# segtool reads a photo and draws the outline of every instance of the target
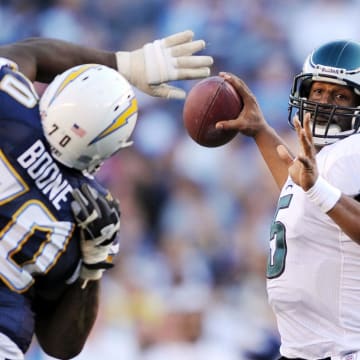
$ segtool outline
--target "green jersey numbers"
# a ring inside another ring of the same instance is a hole
[[[277,208],[275,213],[274,220],[271,226],[270,235],[270,250],[268,258],[267,267],[267,278],[275,278],[280,276],[284,270],[285,266],[285,262],[287,250],[286,239],[286,229],[284,224],[280,221],[276,220],[278,213],[283,209],[288,208],[292,199],[293,194],[289,194],[284,196],[280,197]]]

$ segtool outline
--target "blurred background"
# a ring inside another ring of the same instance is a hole
[[[279,343],[275,321],[267,303],[265,271],[270,226],[278,194],[272,179],[251,139],[239,135],[227,145],[210,149],[195,144],[184,131],[182,120],[183,101],[155,99],[138,92],[139,117],[132,148],[123,150],[104,165],[96,177],[120,200],[122,212],[120,238],[121,248],[116,267],[106,273],[102,288],[101,309],[96,325],[84,350],[76,359],[137,360],[222,360],[277,359]],[[220,71],[233,72],[244,79],[257,97],[267,119],[296,150],[296,139],[287,124],[287,103],[293,76],[299,72],[305,58],[312,49],[325,41],[343,38],[359,39],[360,33],[360,0],[89,0],[0,0],[0,43],[4,44],[32,36],[53,37],[108,50],[133,50],[150,41],[191,28],[197,37],[207,41],[205,53],[214,56],[213,76]],[[48,360],[34,341],[26,360]],[[195,82],[187,81],[176,84],[188,90]]]

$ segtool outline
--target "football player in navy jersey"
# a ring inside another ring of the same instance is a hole
[[[131,84],[150,95],[168,98],[184,98],[185,91],[167,84],[170,80],[193,79],[209,76],[212,57],[192,55],[204,48],[204,40],[193,41],[193,32],[185,31],[154,42],[132,52],[110,52],[87,48],[58,40],[36,38],[0,47],[0,299],[0,359],[17,360],[23,359],[34,334],[45,352],[56,358],[69,359],[77,355],[84,345],[97,315],[99,282],[104,271],[112,266],[112,256],[118,252],[117,235],[120,225],[120,214],[117,201],[91,176],[106,159],[122,148],[131,145],[130,137],[137,121],[137,101]],[[40,100],[31,83],[35,81],[50,82]]]
[[[226,129],[235,129],[245,135],[253,137],[258,148],[281,192],[274,218],[270,230],[270,245],[267,267],[267,286],[269,301],[276,316],[281,339],[281,359],[332,360],[354,360],[360,358],[360,168],[360,42],[338,40],[327,43],[314,50],[305,60],[302,72],[295,77],[289,100],[289,122],[296,131],[299,140],[300,150],[297,156],[293,156],[287,145],[265,119],[254,96],[243,81],[231,74],[222,74],[236,89],[243,99],[244,107],[237,119],[219,122],[216,127]]]

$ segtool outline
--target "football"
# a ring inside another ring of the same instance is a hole
[[[186,129],[191,138],[200,145],[207,147],[215,147],[223,145],[227,143],[236,136],[237,131],[231,130],[216,129],[215,124],[221,120],[228,120],[236,118],[240,113],[243,107],[243,101],[233,87],[220,76],[213,76],[202,80],[194,85],[190,90],[185,100],[183,111],[183,122]]]

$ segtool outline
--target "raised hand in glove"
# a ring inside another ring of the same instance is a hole
[[[116,52],[116,56],[118,71],[122,74],[135,86],[144,92],[152,96],[167,98],[175,98],[182,99],[186,97],[186,92],[182,89],[167,84],[167,81],[203,78],[210,75],[210,67],[213,63],[213,58],[210,56],[194,56],[193,54],[205,48],[205,40],[197,40],[193,41],[194,34],[190,29],[147,44],[140,49],[130,52]]]
[[[109,195],[105,196],[101,195],[98,191],[87,184],[83,184],[80,189],[75,189],[72,194],[74,199],[71,204],[72,210],[78,227],[80,227],[80,244],[82,255],[82,266],[80,276],[85,281],[84,285],[85,287],[88,280],[97,280],[101,278],[104,271],[112,267],[112,256],[118,252],[118,244],[116,238],[120,225],[120,214],[118,202]]]

